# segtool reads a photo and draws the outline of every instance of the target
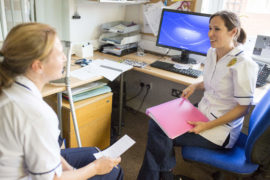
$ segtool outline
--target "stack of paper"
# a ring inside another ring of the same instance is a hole
[[[86,99],[92,97],[103,94],[109,92],[111,92],[111,88],[108,86],[103,82],[97,81],[83,86],[72,89],[72,93],[73,101],[76,102],[80,100]],[[64,92],[63,95],[64,98],[69,99],[68,97],[68,93],[66,92]]]
[[[95,82],[94,82],[81,86],[74,88],[72,88],[72,95],[76,95],[82,93],[90,91],[101,87],[107,85],[107,83],[101,81],[97,81]],[[64,91],[63,94],[68,95],[67,91]]]

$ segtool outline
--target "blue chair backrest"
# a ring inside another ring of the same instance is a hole
[[[256,141],[270,125],[270,89],[264,96],[261,100],[256,106],[253,111],[250,117],[249,124],[248,137],[245,145],[245,149],[246,157],[248,162],[251,162],[251,155],[253,147]]]

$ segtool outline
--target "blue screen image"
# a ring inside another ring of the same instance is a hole
[[[160,26],[159,33],[157,41],[157,45],[165,46],[171,48],[175,49],[191,51],[191,52],[199,54],[206,55],[208,50],[210,47],[210,41],[208,37],[209,25],[209,16],[199,15],[201,14],[182,13],[174,11],[166,11],[164,8],[162,19]]]

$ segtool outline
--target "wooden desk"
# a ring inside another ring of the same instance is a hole
[[[145,68],[133,68],[134,70],[151,75],[157,77],[171,81],[182,84],[187,86],[191,84],[196,83],[203,81],[203,77],[201,76],[198,78],[194,78],[183,75],[178,74],[155,68],[154,68],[150,66],[146,66]],[[126,59],[132,59],[145,62],[149,64],[157,60],[160,60],[168,62],[173,63],[173,61],[171,61],[169,57],[167,57],[161,58],[161,56],[155,55],[148,53],[145,54],[145,56],[137,56],[136,53],[131,54],[120,57],[117,57],[112,55],[104,54],[99,52],[95,52],[95,57],[93,58],[99,58],[103,59],[105,58],[114,60],[119,61]],[[270,83],[267,83],[265,86],[258,88],[255,89],[254,98],[253,104],[257,104],[264,95],[270,88]],[[202,67],[199,69],[201,70],[204,68]]]
[[[55,84],[48,84],[43,88],[42,92],[42,96],[44,97],[55,94],[61,92],[65,91],[66,89],[66,88],[64,84],[53,85]],[[93,82],[99,80],[103,79],[103,76],[97,76],[95,77],[90,78],[92,79],[85,80],[81,80],[74,77],[70,77],[70,81],[71,85],[72,88],[76,87]],[[71,72],[73,70],[79,69],[80,67],[79,65],[75,65],[74,62],[76,59],[80,59],[78,57],[74,56],[72,58]]]
[[[170,72],[152,67],[148,65],[144,68],[140,68],[134,67],[133,69],[137,71],[143,72],[143,73],[158,77],[164,79],[178,83],[185,85],[189,85],[194,83],[201,82],[203,79],[202,75],[198,78],[194,78],[183,75]],[[105,59],[105,58],[114,60],[119,61],[121,61],[125,59],[133,59],[139,61],[145,62],[148,64],[150,64],[157,60],[165,61],[170,63],[174,63],[171,61],[169,57],[167,57],[161,58],[161,56],[155,55],[148,53],[145,54],[145,56],[138,56],[134,53],[120,57],[117,57],[112,55],[104,54],[99,52],[95,52],[94,58],[98,58]],[[200,71],[202,68],[201,66]]]
[[[174,73],[159,69],[151,67],[152,66],[148,66],[144,68],[132,68],[137,71],[138,71],[164,79],[178,83],[185,85],[189,85],[194,83],[201,82],[203,79],[201,75],[199,78],[194,78]],[[107,59],[114,60],[119,62],[125,59],[134,59],[136,60],[145,62],[149,64],[157,60],[157,59],[161,59],[160,56],[148,53],[147,52],[145,56],[137,56],[135,53],[120,57],[115,56],[98,52],[95,52],[94,55],[93,59]],[[66,89],[64,85],[61,86],[57,85],[47,84],[44,88],[42,92],[43,97],[47,96],[60,92],[64,91]],[[81,85],[85,84],[102,79],[104,78],[102,76],[98,76],[85,81],[83,81],[73,77],[70,78],[72,87],[77,87]],[[172,62],[168,57],[164,57],[161,61]],[[72,65],[72,70],[78,69],[80,67]],[[77,57],[73,57],[73,59],[78,59]]]

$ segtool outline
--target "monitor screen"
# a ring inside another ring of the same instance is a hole
[[[257,35],[255,46],[254,46],[252,58],[257,61],[261,61],[265,63],[270,64],[270,36],[261,35]]]
[[[188,53],[193,53],[202,55],[206,55],[208,50],[210,47],[210,41],[208,37],[210,15],[206,14],[190,12],[175,10],[167,9],[163,9],[159,29],[158,36],[156,44],[157,46],[166,47],[171,49],[182,50],[182,59],[174,60],[186,63],[182,61],[188,61]]]

